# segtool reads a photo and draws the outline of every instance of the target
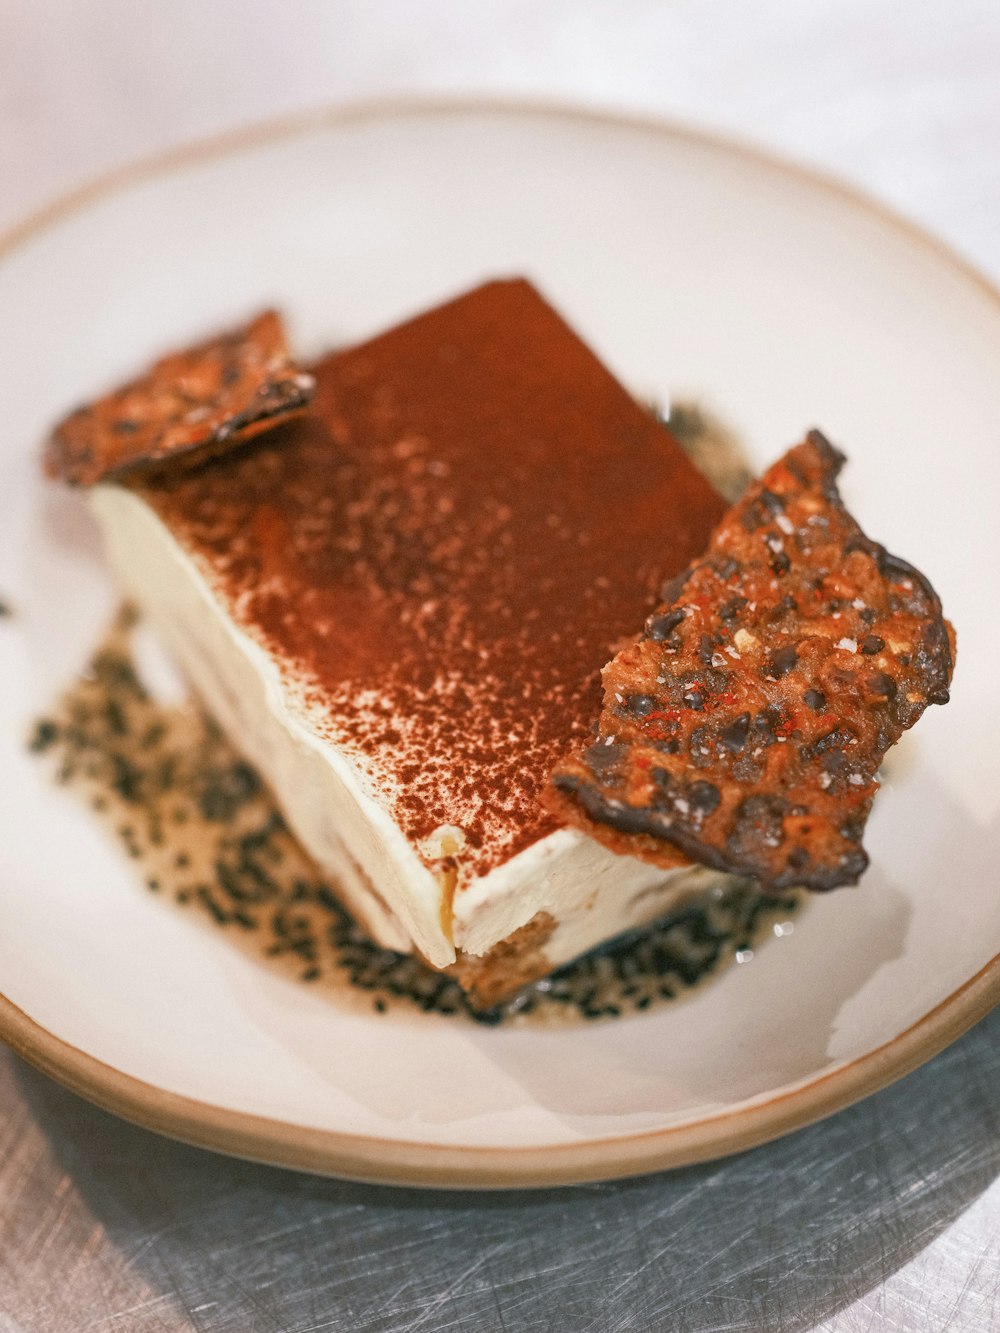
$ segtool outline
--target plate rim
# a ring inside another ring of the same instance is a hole
[[[579,1142],[525,1147],[456,1145],[381,1138],[307,1126],[219,1106],[161,1088],[125,1073],[56,1036],[0,993],[0,1037],[31,1065],[97,1106],[132,1123],[187,1144],[268,1165],[372,1184],[462,1190],[494,1190],[555,1187],[622,1179],[724,1158],[759,1146],[814,1123],[878,1091],[922,1065],[962,1035],[1000,1002],[1000,955],[903,1032],[859,1058],[773,1096],[681,1124],[621,1136],[588,1138]]]
[[[521,1147],[458,1145],[381,1138],[307,1126],[220,1106],[164,1089],[124,1072],[57,1036],[0,992],[0,1039],[36,1068],[103,1109],[133,1123],[191,1145],[284,1168],[376,1184],[454,1189],[496,1189],[548,1187],[623,1178],[720,1158],[755,1147],[821,1119],[885,1087],[929,1060],[1000,1004],[1000,958],[1000,953],[899,1034],[855,1059],[804,1081],[727,1110],[659,1128],[620,1136],[589,1137],[573,1143]],[[376,121],[476,114],[544,118],[641,131],[737,158],[832,195],[926,250],[1000,309],[1000,288],[982,271],[921,226],[860,189],[818,169],[733,136],[665,118],[557,99],[420,95],[341,102],[245,126],[168,149],[95,176],[0,231],[0,263],[45,232],[102,199],[136,185],[205,162],[328,129]]]

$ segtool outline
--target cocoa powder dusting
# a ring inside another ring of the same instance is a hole
[[[135,485],[197,562],[230,615],[280,663],[290,691],[316,731],[350,753],[370,789],[415,843],[443,824],[459,826],[467,836],[460,883],[492,868],[553,830],[558,822],[537,804],[548,774],[573,738],[581,742],[600,707],[599,672],[617,644],[649,611],[663,582],[703,549],[725,503],[686,458],[666,428],[639,407],[526,281],[493,282],[356,348],[328,356],[315,367],[316,393],[312,411],[239,452],[195,470]]]

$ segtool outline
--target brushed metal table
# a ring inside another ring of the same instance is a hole
[[[112,1119],[0,1051],[0,1333],[316,1333],[320,1330],[589,1331],[802,1330],[982,1333],[1000,1327],[1000,1010],[927,1066],[893,1087],[815,1127],[731,1160],[618,1184],[494,1195],[396,1191],[295,1175],[182,1147]],[[1000,279],[1000,8],[995,0],[757,0],[752,6],[717,0],[547,0],[543,7],[502,0],[484,8],[427,0],[333,0],[219,0],[135,6],[124,0],[49,0],[42,6],[8,0],[0,9],[0,228],[94,173],[200,135],[329,101],[413,91],[502,91],[592,101],[690,120],[744,135],[850,178],[919,220]]]
[[[5,1052],[0,1064],[0,1333],[190,1333],[317,1333],[321,1330],[622,1333],[645,1330],[956,1330],[1000,1329],[1000,1014],[999,1010],[942,1055],[895,1086],[817,1126],[733,1159],[626,1182],[535,1192],[482,1194],[395,1190],[308,1177],[209,1154],[153,1136],[91,1107]]]

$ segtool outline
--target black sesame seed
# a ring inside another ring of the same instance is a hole
[[[713,783],[703,780],[699,780],[689,786],[687,790],[687,799],[692,809],[705,816],[712,814],[718,807],[721,801],[721,795],[719,790]]]
[[[810,744],[803,747],[802,756],[805,760],[809,761],[825,753],[841,751],[853,738],[851,733],[845,728],[835,727],[825,733]]]
[[[778,679],[786,675],[796,666],[798,658],[797,650],[794,645],[786,645],[773,652],[767,664],[766,675],[772,679]]]
[[[626,700],[626,706],[628,710],[637,716],[644,717],[654,710],[657,701],[650,695],[640,693],[630,695]]]
[[[206,885],[200,885],[196,890],[196,896],[212,917],[218,924],[225,924],[228,920],[228,915],[212,896]]]
[[[876,672],[870,677],[869,684],[872,693],[877,697],[883,697],[889,700],[894,699],[898,692],[898,686],[896,681],[886,673]]]
[[[655,641],[662,641],[668,638],[673,631],[688,614],[684,608],[660,614],[655,614],[647,619],[645,629],[646,637]]]
[[[743,750],[749,734],[751,715],[747,712],[740,715],[721,730],[719,737],[719,742],[721,746],[733,753],[738,753]]]
[[[59,729],[54,721],[43,719],[36,724],[33,734],[29,742],[29,749],[34,752],[40,753],[46,750],[55,742],[59,735]]]

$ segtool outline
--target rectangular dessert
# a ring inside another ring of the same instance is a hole
[[[568,743],[585,744],[601,703],[600,669],[656,602],[662,585],[701,552],[726,506],[661,424],[640,407],[527,282],[495,281],[314,366],[315,400],[300,417],[201,467],[97,485],[89,492],[113,565],[131,596],[144,608],[208,708],[270,784],[306,850],[331,874],[348,907],[380,943],[452,970],[484,1004],[626,930],[647,924],[718,878],[716,871],[686,865],[668,870],[615,854],[547,812],[538,800]]]

